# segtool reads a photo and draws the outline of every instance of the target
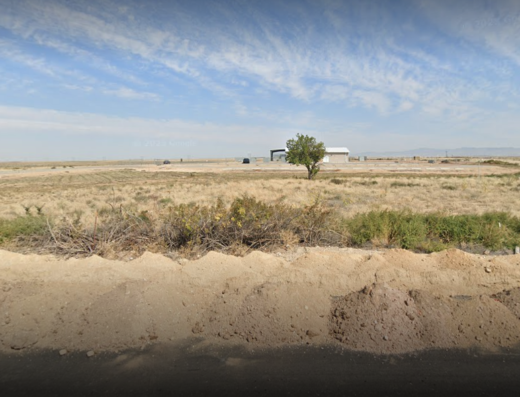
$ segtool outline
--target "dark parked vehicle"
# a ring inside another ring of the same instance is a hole
[[[163,164],[170,164],[172,163],[168,160],[164,160]]]
[[[248,158],[244,158],[242,163],[245,164],[250,164],[250,159]]]

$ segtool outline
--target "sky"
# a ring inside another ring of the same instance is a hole
[[[516,0],[83,0],[0,0],[0,161],[186,158],[207,158],[269,156],[269,148],[284,148],[286,141],[300,134],[310,135],[330,147],[347,146],[352,154],[370,151],[396,151],[427,147],[445,149],[464,147],[520,147],[520,1]]]

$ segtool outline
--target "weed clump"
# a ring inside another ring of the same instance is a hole
[[[423,214],[405,210],[400,211],[376,210],[346,218],[340,216],[336,207],[317,197],[307,205],[296,206],[288,204],[282,199],[272,203],[267,203],[246,195],[235,199],[227,205],[219,198],[213,205],[185,204],[175,204],[169,200],[164,200],[152,210],[141,210],[136,204],[102,207],[97,211],[94,219],[86,219],[82,211],[76,211],[67,218],[57,219],[48,218],[38,211],[39,215],[30,213],[11,219],[0,219],[0,246],[31,252],[45,252],[68,256],[86,256],[95,254],[106,257],[116,257],[125,252],[139,254],[147,250],[166,253],[172,251],[177,251],[186,256],[192,256],[214,250],[227,253],[240,255],[256,249],[269,250],[297,245],[314,246],[395,247],[423,252],[431,252],[453,247],[483,247],[494,250],[511,249],[520,244],[520,219],[504,212],[493,212],[480,215],[449,215],[438,213]]]
[[[172,249],[186,248],[191,249],[197,248],[203,251],[216,250],[231,252],[238,247],[249,249],[262,249],[280,246],[287,242],[289,236],[299,244],[314,245],[322,243],[328,239],[328,231],[334,222],[331,209],[324,206],[319,202],[303,207],[294,207],[278,201],[273,204],[268,204],[247,196],[235,199],[228,208],[219,199],[214,206],[201,206],[194,204],[184,204],[170,208],[170,213],[162,224],[161,233],[167,246]]]
[[[352,183],[355,185],[368,186],[373,186],[378,184],[378,181],[374,180],[371,180],[367,181],[360,181]]]
[[[152,248],[156,240],[153,224],[146,212],[135,213],[124,210],[122,206],[118,208],[104,208],[98,212],[93,224],[84,225],[78,217],[70,221],[63,221],[54,227],[49,229],[48,243],[51,251],[66,256],[81,256],[95,254],[108,257],[115,256],[120,252],[133,252],[140,253]]]
[[[46,235],[48,231],[47,219],[42,216],[34,216],[30,215],[19,216],[13,219],[0,219],[0,243],[4,243],[16,239],[19,241],[26,241],[30,239],[41,237]]]
[[[445,184],[440,187],[444,190],[447,190],[452,191],[457,190],[457,187],[453,185],[449,185]]]
[[[517,164],[501,160],[490,159],[492,160],[487,160],[482,162],[482,164],[491,165],[495,165],[505,167],[511,167],[515,168],[520,166],[520,165]]]
[[[520,219],[503,212],[488,213],[481,215],[463,215],[449,216],[441,214],[418,214],[406,211],[374,211],[364,214],[360,214],[345,221],[345,227],[350,233],[351,245],[362,246],[369,242],[377,245],[392,246],[420,251],[432,252],[452,247],[459,247],[467,245],[480,246],[495,250],[513,247],[520,244]]]

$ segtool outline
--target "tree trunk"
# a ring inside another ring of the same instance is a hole
[[[308,173],[308,180],[312,180],[314,175],[313,170],[311,167],[307,167]]]

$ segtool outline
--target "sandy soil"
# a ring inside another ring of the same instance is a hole
[[[16,169],[0,167],[0,179],[7,179],[36,176],[40,177],[52,175],[71,174],[88,174],[105,171],[131,170],[149,172],[213,173],[254,172],[298,172],[305,175],[307,171],[302,165],[298,167],[287,163],[274,162],[266,163],[261,162],[249,164],[242,164],[236,161],[224,161],[214,162],[195,161],[167,165],[159,164],[138,164],[116,165],[109,164],[89,165],[78,165],[73,168],[68,168],[44,166]],[[398,173],[415,174],[483,175],[504,174],[511,174],[519,171],[515,168],[506,168],[494,165],[473,163],[469,162],[444,164],[439,162],[432,164],[421,161],[406,160],[402,161],[375,160],[366,162],[352,162],[345,164],[322,164],[321,168],[322,172],[339,172],[353,174],[394,174]]]
[[[372,252],[349,249],[300,248],[296,251],[280,254],[253,253],[243,258],[211,253],[195,261],[173,261],[160,255],[149,253],[129,262],[111,261],[97,257],[63,260],[48,256],[24,255],[0,250],[0,349],[5,352],[32,352],[43,349],[106,352],[179,342],[188,338],[204,338],[209,345],[244,346],[249,348],[312,345],[335,345],[349,350],[376,353],[399,353],[442,348],[477,348],[488,352],[517,346],[520,341],[520,255],[500,256],[479,256],[453,250],[428,255],[399,250]]]

